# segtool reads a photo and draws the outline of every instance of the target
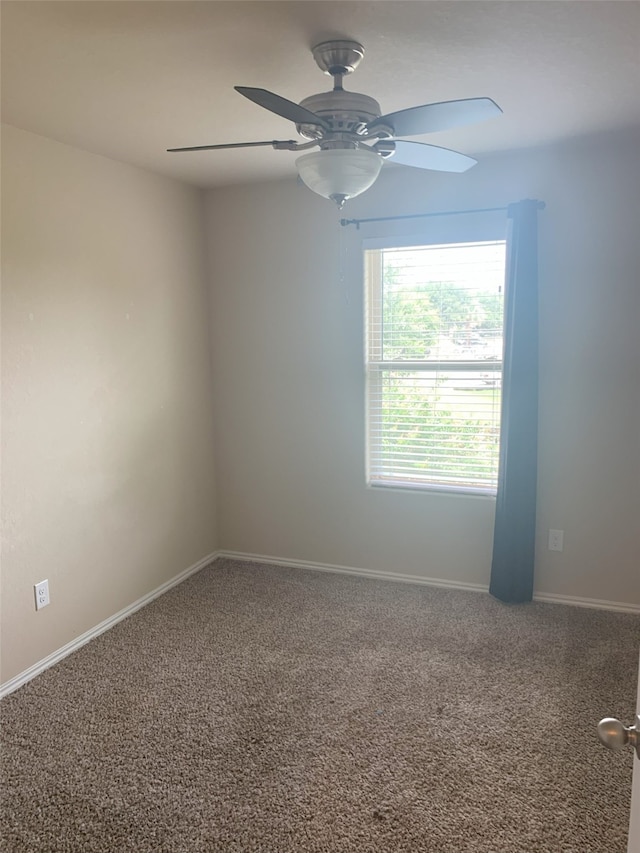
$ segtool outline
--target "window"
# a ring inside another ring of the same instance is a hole
[[[496,493],[498,463],[502,369],[505,240],[486,242],[460,243],[365,250],[366,305],[367,435],[367,472],[369,485],[441,489],[467,492]]]

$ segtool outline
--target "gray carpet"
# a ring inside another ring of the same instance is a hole
[[[632,752],[612,754],[599,745],[594,731],[599,718],[613,713],[629,720],[634,712],[640,621],[637,616],[551,605],[506,606],[485,595],[220,560],[38,677],[1,703],[2,741],[0,850],[4,853],[211,853],[215,851],[280,851],[484,853],[619,853],[626,849]]]

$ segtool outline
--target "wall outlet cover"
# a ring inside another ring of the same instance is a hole
[[[34,590],[36,610],[39,610],[50,604],[48,579],[46,579],[34,585]]]
[[[556,551],[560,552],[563,551],[563,542],[564,530],[559,530],[549,529],[549,535],[548,544],[549,550]]]

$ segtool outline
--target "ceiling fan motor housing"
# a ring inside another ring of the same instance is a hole
[[[361,134],[365,132],[366,125],[381,115],[380,106],[376,100],[366,95],[342,90],[334,90],[329,92],[321,93],[305,98],[299,105],[330,122],[332,132]],[[296,129],[305,138],[313,140],[326,136],[326,132],[317,125],[299,124]]]

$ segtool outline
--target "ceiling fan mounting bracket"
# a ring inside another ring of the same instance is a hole
[[[318,67],[326,74],[332,76],[349,74],[355,70],[364,56],[364,49],[362,45],[352,40],[329,40],[321,43],[313,47],[312,52]]]

